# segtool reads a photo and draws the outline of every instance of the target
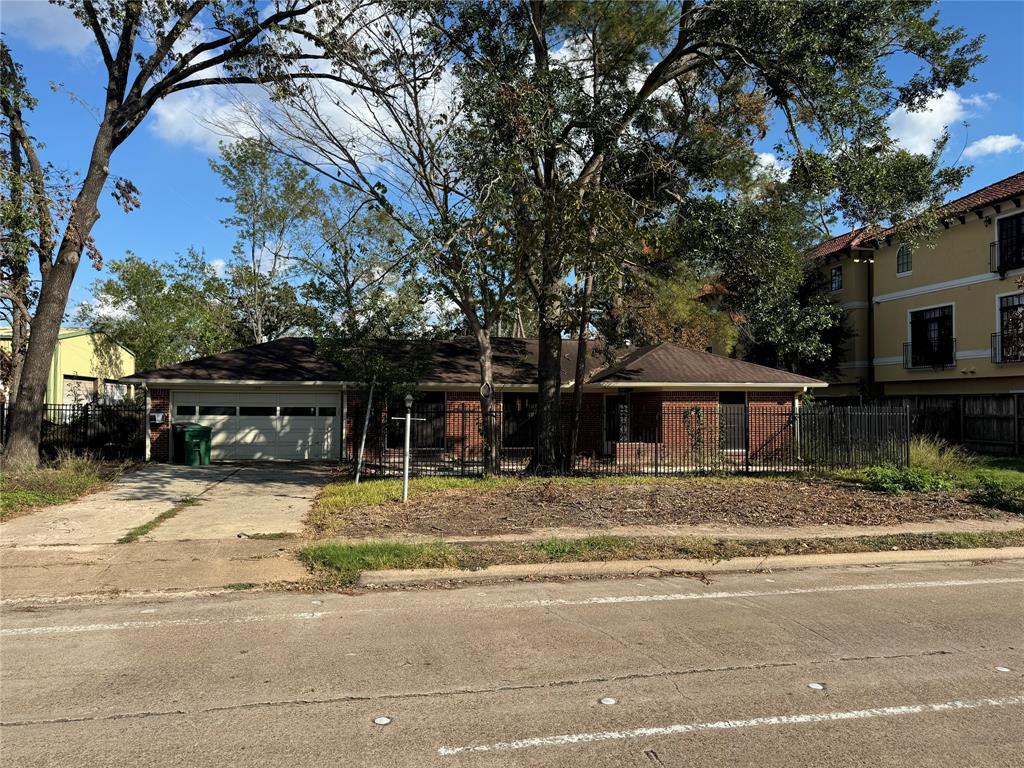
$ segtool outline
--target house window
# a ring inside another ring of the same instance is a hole
[[[953,304],[939,307],[919,310],[910,313],[909,367],[947,367],[955,364],[955,340],[953,336]]]
[[[236,406],[208,405],[200,405],[198,408],[198,415],[203,416],[232,416],[236,415]]]
[[[333,417],[337,415],[336,407],[332,406],[328,407],[322,406],[318,409],[319,416],[324,417]]]
[[[280,411],[280,416],[315,416],[315,408],[312,406],[281,406]]]
[[[994,265],[998,271],[1003,272],[1024,266],[1024,212],[1004,217],[997,220],[997,243],[993,244],[997,249],[998,263]]]
[[[175,410],[176,416],[196,416],[196,405],[178,405]]]
[[[446,422],[445,392],[418,393],[412,405],[410,431],[410,446],[414,449],[441,449],[445,448]],[[390,401],[387,406],[386,447],[394,449],[404,449],[405,419],[406,410],[403,398]],[[473,412],[473,404],[467,404],[464,428],[467,436],[479,433],[479,406]],[[457,406],[452,413],[455,418],[462,418]]]
[[[537,397],[536,393],[507,393],[502,395],[502,445],[511,448],[528,448],[534,446],[536,438],[536,427]]]
[[[276,415],[277,410],[276,406],[239,406],[239,416],[272,416]]]
[[[905,244],[899,247],[897,255],[896,266],[896,270],[898,275],[908,274],[912,272],[912,252],[909,246]]]
[[[996,362],[1024,362],[1024,292],[1012,295],[999,297],[999,324],[996,349],[997,355]]]
[[[836,266],[831,268],[830,285],[832,291],[840,291],[843,287],[843,275],[842,266]]]
[[[68,375],[63,376],[63,400],[65,404],[70,404],[79,405],[90,402],[96,398],[96,390],[97,382],[93,378]]]

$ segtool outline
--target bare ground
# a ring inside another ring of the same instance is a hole
[[[356,537],[392,536],[399,533],[458,536],[480,536],[523,533],[542,528],[569,527],[603,528],[636,525],[676,525],[781,526],[844,525],[884,526],[940,520],[990,519],[1004,514],[964,500],[965,493],[911,493],[895,496],[871,491],[852,483],[766,478],[695,478],[636,482],[548,482],[526,481],[497,488],[449,490],[415,496],[406,504],[392,503],[342,510],[317,534]]]

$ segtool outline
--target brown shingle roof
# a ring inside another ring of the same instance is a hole
[[[946,219],[1024,195],[1024,170],[949,202],[938,208],[937,213],[939,219]],[[814,257],[823,257],[844,251],[847,248],[854,248],[867,245],[872,239],[893,234],[898,227],[888,227],[873,237],[866,227],[861,227],[837,236],[826,241],[817,246],[812,253]]]
[[[669,343],[648,347],[611,349],[603,341],[589,341],[586,368],[590,381],[615,385],[651,383],[680,384],[792,384],[794,388],[822,384],[817,380],[758,365],[685,348]],[[338,382],[350,379],[343,371],[317,354],[313,338],[293,337],[242,348],[158,369],[136,373],[126,380],[146,382],[175,381],[205,383],[220,381]],[[476,340],[463,337],[451,340],[395,341],[382,342],[375,351],[397,365],[415,355],[423,361],[419,384],[473,386],[479,383]],[[536,339],[492,338],[494,378],[496,385],[531,385],[537,382],[538,343]],[[577,342],[566,338],[562,344],[561,364],[562,380],[565,385],[574,379]]]
[[[692,349],[685,348],[672,343],[663,343],[655,346],[639,348],[619,363],[595,375],[591,381],[596,383],[643,384],[668,383],[721,384],[737,385],[748,384],[794,385],[799,387],[821,385],[821,381],[785,371]]]

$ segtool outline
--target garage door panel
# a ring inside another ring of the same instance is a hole
[[[340,392],[237,392],[174,392],[174,405],[195,405],[198,409],[230,411],[233,415],[199,415],[178,417],[175,421],[188,421],[209,426],[213,432],[211,457],[215,460],[317,460],[337,458],[340,444]],[[329,409],[321,413],[320,408]]]

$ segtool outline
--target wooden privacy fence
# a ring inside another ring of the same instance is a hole
[[[581,430],[577,451],[569,469],[576,474],[667,475],[708,472],[744,473],[816,471],[884,464],[906,466],[909,462],[910,422],[907,408],[868,406],[817,406],[801,408],[710,404],[677,409],[619,409],[605,414],[604,423]],[[412,475],[476,476],[485,472],[516,473],[528,470],[536,438],[536,411],[534,407],[503,416],[500,411],[490,415],[496,445],[493,462],[487,461],[482,414],[477,404],[438,404],[413,406],[410,441],[410,471]],[[363,456],[362,473],[373,476],[400,476],[403,472],[405,409],[391,413],[380,411],[371,415]],[[563,414],[562,434],[563,446],[569,445],[568,414]],[[347,458],[358,460],[354,446]]]
[[[910,414],[912,434],[937,437],[952,443],[958,443],[979,451],[1010,454],[1020,454],[1024,445],[1024,398],[1019,394],[983,395],[911,396],[884,398],[879,404],[907,408]]]
[[[88,403],[77,405],[45,405],[42,419],[40,452],[43,457],[51,458],[63,452],[79,455],[91,455],[105,459],[145,459],[146,423],[146,410],[143,406]],[[5,444],[9,425],[9,406],[0,403],[0,445]]]

